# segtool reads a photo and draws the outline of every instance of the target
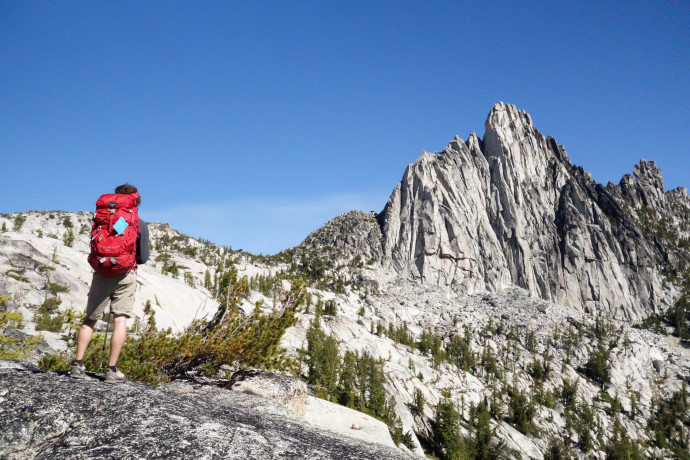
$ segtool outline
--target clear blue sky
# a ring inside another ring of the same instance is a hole
[[[253,252],[272,253],[296,244],[330,218],[349,209],[381,210],[408,163],[414,162],[421,150],[440,151],[456,134],[465,139],[472,130],[483,136],[486,115],[498,100],[513,104],[531,114],[536,127],[565,146],[573,162],[583,166],[599,182],[618,181],[642,158],[654,160],[663,171],[667,188],[690,185],[688,130],[690,126],[690,3],[686,1],[630,2],[271,1],[40,1],[2,0],[0,12],[0,212],[40,209],[91,210],[98,195],[125,181],[137,185],[143,194],[142,218],[167,221],[182,232]]]

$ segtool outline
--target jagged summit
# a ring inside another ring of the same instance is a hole
[[[643,160],[617,185],[603,186],[593,181],[582,167],[572,165],[565,150],[554,138],[544,136],[533,125],[530,115],[512,105],[499,102],[488,115],[483,140],[472,132],[466,142],[456,136],[443,151],[423,154],[407,168],[378,218],[380,235],[374,230],[353,234],[339,231],[341,247],[350,238],[350,258],[360,250],[366,255],[381,254],[380,264],[396,273],[428,284],[448,287],[460,293],[495,291],[511,286],[518,286],[541,298],[592,313],[619,319],[635,320],[669,307],[678,293],[673,286],[665,287],[665,271],[680,260],[690,260],[687,252],[670,252],[644,219],[650,208],[662,218],[675,239],[687,240],[689,202],[681,192],[664,193],[661,172],[654,163]],[[334,241],[324,240],[322,244],[333,246]]]

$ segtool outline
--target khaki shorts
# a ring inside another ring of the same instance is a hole
[[[90,289],[88,295],[88,299],[86,311],[86,318],[93,320],[100,320],[110,302],[110,312],[114,315],[123,315],[130,318],[134,315],[133,311],[134,299],[136,288],[136,271],[131,271],[126,274],[113,277],[106,277],[94,272]]]

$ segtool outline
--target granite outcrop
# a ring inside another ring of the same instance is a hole
[[[273,400],[245,393],[225,390],[214,386],[176,382],[155,388],[139,383],[130,382],[113,387],[104,383],[95,375],[83,381],[73,381],[66,375],[43,372],[28,364],[0,361],[0,459],[52,459],[56,458],[89,459],[179,458],[198,459],[402,459],[411,458],[401,450],[367,442],[325,430],[304,421],[292,411]]]
[[[380,214],[350,212],[327,224],[302,243],[316,248],[315,237],[322,247],[335,248],[347,259],[360,254],[377,259],[382,266],[399,275],[431,285],[447,287],[461,294],[501,290],[515,285],[538,297],[595,315],[634,322],[670,307],[679,293],[671,275],[689,264],[690,200],[684,187],[665,192],[661,172],[652,161],[641,160],[630,175],[624,176],[618,185],[596,183],[583,168],[572,164],[564,148],[554,138],[544,136],[533,125],[530,115],[509,104],[497,103],[489,113],[482,140],[473,132],[465,142],[457,136],[439,153],[424,152],[406,171]],[[372,227],[373,216],[380,228]]]

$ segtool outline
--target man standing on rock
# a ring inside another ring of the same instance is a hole
[[[116,365],[126,337],[127,327],[127,318],[133,317],[133,307],[136,288],[136,274],[137,264],[145,264],[149,257],[149,232],[147,224],[138,218],[138,206],[141,201],[137,188],[129,183],[115,188],[115,193],[102,195],[97,201],[91,236],[91,250],[88,260],[94,271],[86,309],[86,316],[78,332],[77,348],[75,361],[70,370],[71,378],[82,379],[86,377],[83,360],[87,346],[91,340],[95,324],[101,319],[108,304],[113,318],[113,332],[111,337],[110,356],[105,378],[106,383],[119,383],[125,380],[124,375],[117,369]]]

